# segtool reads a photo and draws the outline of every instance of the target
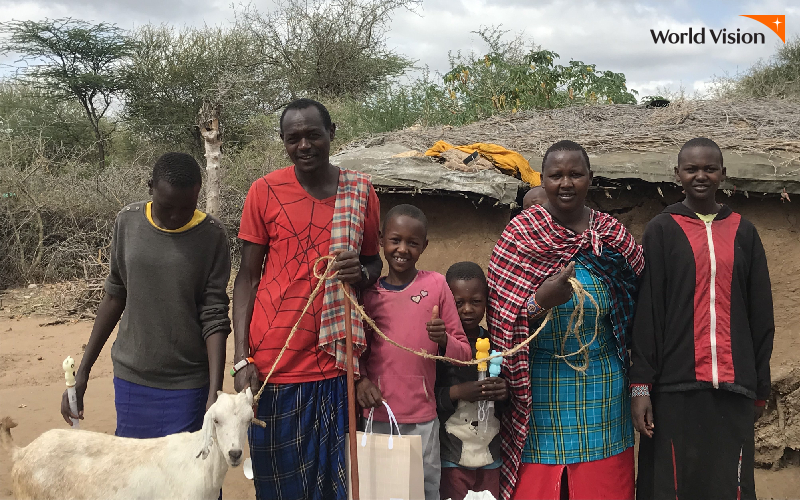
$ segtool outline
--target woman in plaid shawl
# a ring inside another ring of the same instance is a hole
[[[504,453],[501,474],[502,499],[634,498],[634,441],[627,381],[627,338],[632,318],[637,278],[645,265],[641,248],[617,219],[583,206],[593,176],[585,149],[571,141],[561,141],[550,147],[543,158],[542,180],[549,202],[526,210],[510,222],[494,249],[488,271],[490,289],[488,323],[493,343],[506,350],[521,342],[540,325],[547,311],[553,309],[553,319],[527,348],[506,359],[502,368],[512,390],[511,409],[504,414],[501,429]],[[597,308],[586,298],[584,320],[576,335],[565,338],[569,318],[576,305],[568,278],[574,276],[597,302]],[[599,318],[600,327],[595,340],[595,318]],[[574,354],[584,346],[584,354]]]

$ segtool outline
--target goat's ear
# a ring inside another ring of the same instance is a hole
[[[215,430],[213,408],[210,408],[205,414],[202,428],[203,436],[203,446],[197,456],[205,460],[208,456],[213,445],[213,438]]]
[[[248,386],[245,391],[245,394],[249,405],[252,406],[254,402],[254,398],[250,387]]]

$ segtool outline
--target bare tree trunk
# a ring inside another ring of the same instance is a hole
[[[98,144],[97,142],[99,161],[99,166],[101,171],[105,169],[106,164],[105,163],[105,149],[104,138],[98,133]]]
[[[98,159],[98,163],[100,171],[104,170],[105,166],[105,143],[103,135],[100,129],[99,119],[96,119],[92,114],[87,107],[87,114],[91,122],[92,127],[95,134],[96,139],[97,143]]]
[[[88,98],[81,98],[80,101],[86,113],[86,115],[90,122],[97,141],[98,161],[100,171],[104,170],[105,166],[105,143],[103,135],[100,129],[100,117],[98,117],[93,105]]]
[[[205,101],[198,115],[199,127],[201,135],[204,141],[207,179],[206,184],[206,212],[212,215],[218,215],[220,203],[220,191],[219,170],[221,154],[221,141],[219,125],[219,119],[220,105],[215,106]]]

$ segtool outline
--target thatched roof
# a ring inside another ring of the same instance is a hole
[[[610,105],[579,107],[501,115],[461,127],[414,127],[369,138],[350,145],[345,154],[351,157],[368,156],[367,151],[379,145],[424,151],[440,139],[455,145],[489,142],[520,152],[538,169],[544,152],[550,144],[563,139],[570,139],[582,144],[589,152],[596,177],[603,179],[638,179],[650,182],[673,182],[673,170],[679,148],[687,140],[700,136],[714,139],[723,150],[728,174],[726,189],[770,193],[800,193],[800,102],[791,100],[689,101],[680,100],[663,109],[629,105]],[[409,158],[381,159],[382,176],[391,177],[392,170],[402,171]],[[445,189],[449,171],[432,162],[427,163],[435,172],[427,175],[442,176]],[[493,196],[484,189],[470,192],[491,196],[505,205],[508,197]],[[481,184],[480,179],[474,179],[473,188]]]
[[[331,157],[333,163],[342,167],[367,173],[371,176],[373,184],[378,192],[442,194],[463,195],[480,201],[486,197],[502,205],[512,205],[515,201],[519,187],[524,184],[519,180],[493,169],[476,172],[463,172],[447,169],[430,157],[423,156],[403,157],[395,156],[409,151],[409,148],[398,144],[378,144],[371,146],[354,147]]]

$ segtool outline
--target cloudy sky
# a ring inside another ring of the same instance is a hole
[[[734,76],[759,60],[769,58],[782,43],[775,34],[759,23],[739,14],[785,14],[787,39],[800,33],[800,8],[796,2],[769,0],[659,1],[515,0],[423,0],[422,6],[414,12],[398,12],[392,21],[389,42],[396,50],[435,70],[447,70],[447,51],[482,51],[486,49],[472,32],[483,26],[500,25],[513,33],[522,33],[536,44],[561,54],[561,64],[573,59],[596,64],[599,69],[624,72],[631,88],[638,90],[641,97],[665,89],[674,92],[681,88],[690,93],[705,90],[715,77]],[[67,0],[51,1],[29,0],[0,0],[0,20],[69,17],[116,23],[125,28],[133,28],[144,23],[165,23],[177,25],[213,25],[228,22],[233,16],[230,0]],[[685,31],[692,28],[723,29],[765,33],[765,45],[714,45],[707,34],[706,45],[655,45],[649,29]],[[274,4],[274,0],[253,0],[252,5],[262,10],[269,10]]]

